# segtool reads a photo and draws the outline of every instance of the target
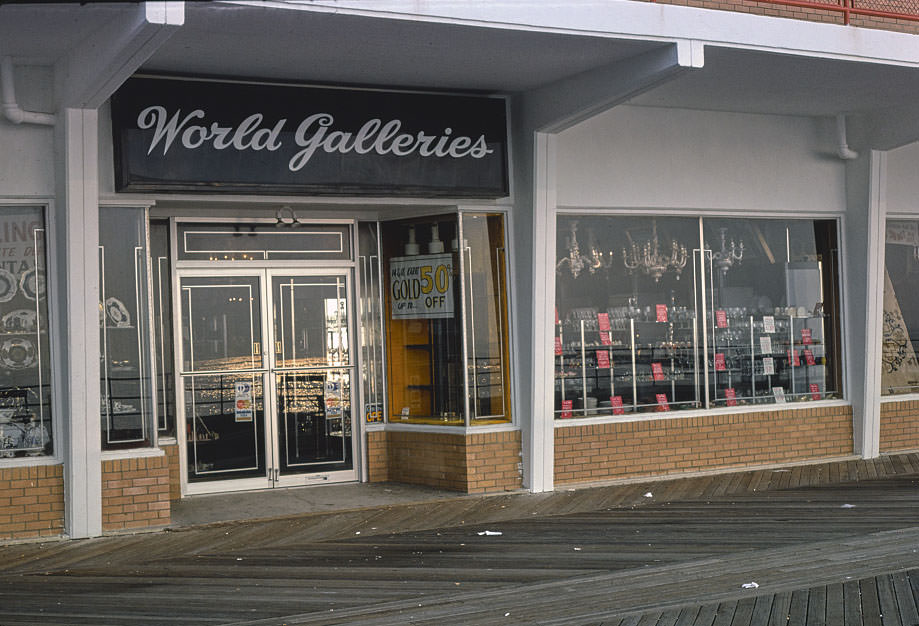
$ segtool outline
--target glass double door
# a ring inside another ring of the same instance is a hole
[[[181,326],[180,375],[185,438],[184,454],[188,493],[281,486],[356,479],[352,430],[353,378],[349,272],[265,270],[257,271],[215,271],[179,270],[178,283]]]

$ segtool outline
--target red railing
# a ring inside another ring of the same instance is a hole
[[[844,24],[850,24],[851,16],[864,16],[903,20],[919,22],[919,0],[775,0],[751,0],[758,4],[772,4],[814,9],[842,14]],[[649,0],[653,2],[669,3],[669,0]]]
[[[757,2],[768,4],[775,4],[815,9],[841,13],[845,24],[850,24],[851,15],[858,15],[915,21],[919,21],[919,3],[915,0],[830,0],[823,2],[816,0],[757,0]]]

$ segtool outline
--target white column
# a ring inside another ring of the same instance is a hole
[[[64,457],[65,531],[73,538],[99,536],[102,530],[101,493],[100,381],[98,214],[98,117],[96,109],[64,109],[60,112],[57,130],[57,198],[55,214],[59,288],[62,294],[58,312],[61,350],[59,391],[62,401],[64,435],[59,444]]]

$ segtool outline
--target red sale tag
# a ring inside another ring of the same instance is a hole
[[[815,358],[812,351],[809,349],[804,349],[803,352],[805,359],[806,364],[810,366],[816,365]]]
[[[555,341],[554,352],[556,356],[558,356],[562,355],[562,342],[561,337],[555,337]]]
[[[787,352],[787,361],[789,365],[793,365],[795,367],[800,367],[800,359],[798,350],[789,349],[785,352]]]
[[[821,400],[821,395],[819,389],[819,385],[816,383],[810,383],[809,387],[811,394],[813,400]]]
[[[725,355],[722,353],[716,353],[714,356],[714,363],[716,371],[725,371],[726,369]]]
[[[801,331],[802,343],[806,345],[812,344],[812,329],[808,328],[802,328]]]
[[[734,388],[725,388],[726,406],[737,406],[736,393]]]
[[[600,335],[601,345],[607,346],[611,345],[611,336],[609,331],[600,331]]]
[[[610,399],[613,412],[614,415],[620,415],[624,414],[623,404],[622,401],[622,397],[618,395],[610,397]]]
[[[597,350],[596,353],[597,367],[600,369],[610,369],[610,364],[609,351],[605,350]]]
[[[654,381],[661,381],[665,380],[662,364],[658,362],[656,363],[652,363],[652,373]]]
[[[716,310],[715,314],[716,318],[716,324],[718,328],[727,328],[727,322],[726,311],[722,310]]]
[[[562,407],[561,418],[565,419],[572,418],[573,414],[572,413],[573,400],[562,400]]]
[[[665,393],[656,394],[656,399],[659,406],[659,410],[668,411],[670,410],[667,397]]]
[[[610,322],[608,313],[598,313],[598,327],[600,331],[607,331],[611,330]]]
[[[663,304],[656,304],[656,322],[668,322],[667,315],[667,306]]]

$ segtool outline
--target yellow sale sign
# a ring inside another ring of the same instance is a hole
[[[423,319],[452,318],[454,314],[454,306],[452,285],[453,277],[453,254],[420,255],[405,257],[397,257],[390,260],[390,294],[392,319]]]

